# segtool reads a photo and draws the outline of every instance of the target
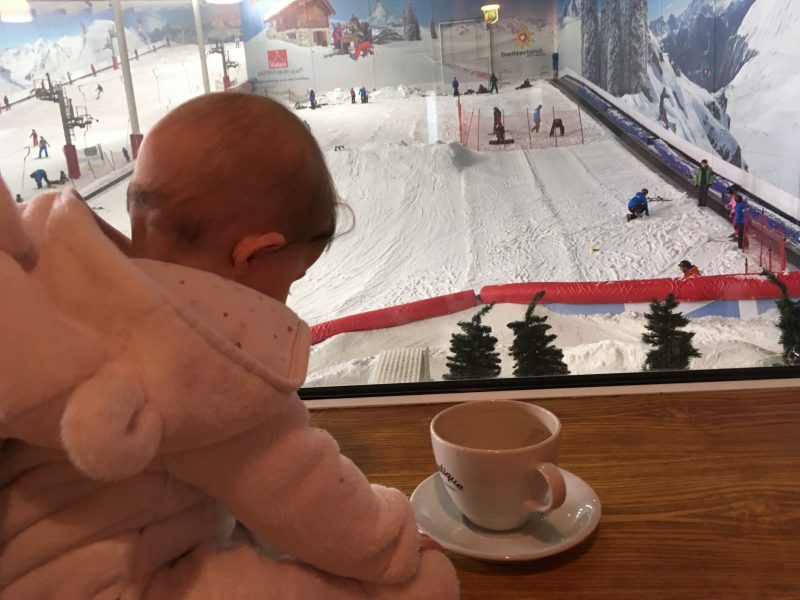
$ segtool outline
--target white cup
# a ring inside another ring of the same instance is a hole
[[[541,407],[524,402],[501,400],[474,400],[453,406],[439,413],[431,422],[430,429],[434,456],[443,482],[457,509],[473,523],[486,529],[501,531],[517,528],[527,522],[534,513],[546,513],[561,506],[565,500],[566,490],[564,479],[556,466],[559,452],[561,427],[559,420],[553,413]]]

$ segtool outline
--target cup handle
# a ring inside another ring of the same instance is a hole
[[[531,499],[527,500],[524,504],[525,508],[531,512],[541,512],[545,513],[558,508],[564,503],[566,495],[566,486],[562,475],[558,468],[554,464],[545,462],[536,465],[530,469],[529,476],[540,476],[544,477],[550,491],[549,497],[549,502],[541,503]]]

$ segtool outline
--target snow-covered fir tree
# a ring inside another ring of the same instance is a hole
[[[552,327],[546,323],[548,317],[536,315],[534,311],[539,302],[544,295],[544,291],[540,291],[534,297],[527,309],[523,320],[508,323],[508,327],[514,332],[514,340],[510,349],[510,353],[514,360],[514,375],[518,377],[557,375],[569,375],[569,370],[563,359],[563,351],[551,343],[556,339],[556,335],[547,333]]]
[[[442,377],[448,380],[473,379],[482,379],[498,377],[501,370],[499,353],[495,351],[498,339],[491,335],[491,327],[482,324],[482,319],[495,304],[489,304],[480,309],[469,321],[458,321],[458,325],[464,333],[455,333],[451,335],[450,350],[451,354],[447,358],[446,365],[450,372]]]
[[[601,85],[600,68],[601,70],[601,42],[597,6],[597,0],[581,0],[580,12],[581,16],[582,58],[582,75],[591,82]]]
[[[780,343],[783,349],[784,358],[788,357],[790,352],[794,349],[800,349],[800,300],[796,301],[792,301],[789,296],[787,286],[772,273],[765,270],[762,274],[772,283],[778,287],[781,291],[782,296],[780,300],[776,301],[779,311],[779,316],[778,327],[780,330]]]
[[[625,33],[624,37],[626,41],[625,56],[625,77],[623,93],[629,93],[634,94],[644,90],[647,84],[647,67],[649,56],[649,31],[647,22],[648,0],[625,0]]]
[[[688,369],[691,358],[701,356],[691,341],[694,336],[693,332],[682,331],[689,321],[681,312],[674,312],[679,304],[673,294],[669,294],[666,300],[662,302],[655,300],[650,304],[650,312],[645,314],[647,321],[646,328],[649,332],[642,335],[642,340],[653,347],[647,354],[643,370],[684,370]]]
[[[403,21],[404,39],[407,41],[417,41],[421,40],[420,30],[418,20],[414,11],[412,0],[409,0],[407,8],[403,15]]]
[[[622,14],[620,0],[602,0],[602,32],[605,51],[605,89],[610,93],[616,96],[621,96],[624,92],[624,82],[625,60],[622,26]]]

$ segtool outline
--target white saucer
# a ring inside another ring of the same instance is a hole
[[[411,497],[411,502],[415,510],[420,530],[431,537],[448,550],[470,557],[493,561],[518,561],[538,559],[559,553],[575,546],[588,537],[598,524],[601,516],[601,504],[597,495],[588,484],[573,474],[560,468],[566,484],[566,500],[562,506],[546,515],[533,515],[530,521],[521,527],[507,532],[493,532],[474,525],[461,515],[450,498],[439,474],[435,473],[426,479],[416,488]]]

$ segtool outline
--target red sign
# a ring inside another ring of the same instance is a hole
[[[268,51],[268,67],[271,69],[284,69],[288,68],[288,59],[287,50],[283,49],[281,50],[272,50]]]

